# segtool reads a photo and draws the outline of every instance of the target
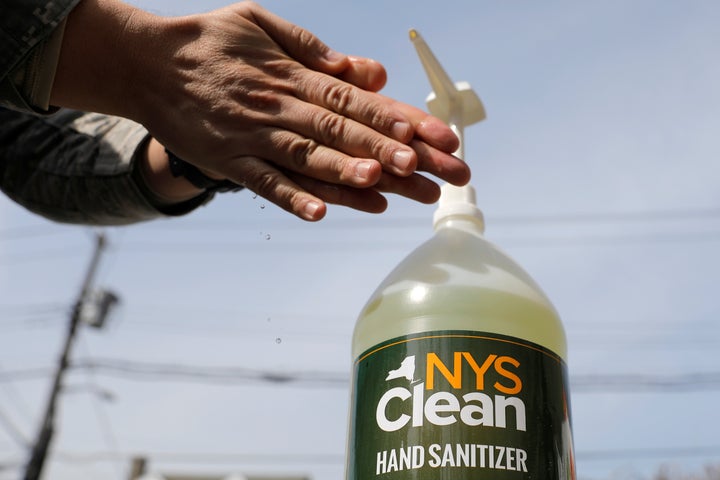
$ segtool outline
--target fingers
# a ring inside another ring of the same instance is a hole
[[[349,67],[350,61],[349,57],[332,49],[313,34],[305,29],[289,22],[254,3],[249,3],[250,13],[257,24],[279,45],[293,58],[309,68],[330,74],[337,74]]]
[[[437,149],[418,139],[414,139],[410,144],[418,156],[418,170],[427,172],[449,183],[459,186],[465,185],[469,182],[471,175],[470,169],[464,161]]]
[[[379,180],[380,170],[402,177],[408,176],[417,170],[429,173],[440,179],[456,185],[464,185],[470,180],[470,169],[463,161],[421,139],[420,135],[427,136],[435,130],[440,132],[431,137],[435,144],[441,144],[447,149],[456,147],[457,139],[450,129],[438,120],[424,114],[418,128],[418,136],[406,145],[389,139],[370,128],[327,110],[315,106],[303,105],[303,115],[296,117],[290,115],[284,126],[289,129],[279,129],[268,134],[257,155],[274,162],[289,170],[308,175],[324,181],[356,187],[373,186]],[[282,109],[281,116],[286,115],[292,108]]]
[[[367,126],[381,134],[402,143],[408,142],[414,136],[414,130],[403,113],[384,97],[376,93],[366,91],[328,75],[318,73],[299,68],[294,73],[291,79],[295,87],[295,96],[305,103],[318,106]]]
[[[316,196],[312,195],[293,181],[283,172],[266,162],[256,157],[243,157],[235,159],[234,164],[242,166],[242,177],[234,180],[259,195],[298,217],[307,221],[319,221],[325,216],[327,208],[324,202]]]
[[[437,202],[441,195],[440,187],[433,181],[417,173],[407,177],[398,177],[391,174],[384,174],[374,188],[381,192],[396,194],[424,204],[431,204]]]
[[[322,181],[355,187],[364,188],[374,185],[380,178],[382,171],[381,164],[370,158],[359,158],[344,154],[316,141],[286,130],[268,130],[266,134],[257,138],[258,156],[288,171],[306,175]]]
[[[335,52],[307,30],[292,24],[254,4],[250,4],[253,17],[257,24],[294,59],[308,68],[296,68],[291,76],[295,97],[302,101],[293,108],[281,109],[287,122],[283,127],[312,139],[345,155],[379,160],[385,171],[400,176],[410,176],[417,167],[453,184],[465,184],[469,179],[469,170],[462,162],[445,154],[453,153],[459,146],[459,140],[448,126],[419,109],[374,93],[384,86],[387,76],[382,64],[366,58],[346,56]],[[421,161],[420,152],[426,157]]]
[[[444,152],[451,153],[455,152],[460,146],[459,140],[450,127],[440,120],[417,108],[410,105],[395,101],[392,102],[393,107],[402,113],[414,127],[416,137],[437,149]]]
[[[371,92],[364,91],[332,77],[303,70],[297,73],[299,87],[296,93],[299,105],[285,110],[288,128],[351,156],[376,159],[382,164],[385,171],[398,176],[408,176],[418,169],[425,171],[453,184],[462,185],[469,181],[469,170],[465,163],[449,154],[459,149],[459,139],[447,125],[419,109]],[[305,113],[301,116],[293,116],[292,111]],[[405,137],[410,131],[414,138]]]
[[[352,84],[361,89],[373,92],[377,92],[385,86],[387,79],[387,74],[385,68],[378,62],[374,60],[360,57],[349,56],[350,61],[348,67],[340,73],[335,75],[339,79]]]
[[[327,214],[327,206],[324,202],[345,206],[353,209],[370,213],[382,213],[387,207],[387,201],[383,195],[376,190],[371,188],[359,189],[321,181],[296,172],[284,172],[255,157],[244,157],[236,160],[244,165],[243,172],[243,185],[247,188],[289,212],[306,221],[319,221]]]
[[[287,130],[283,138],[292,138],[293,142],[283,144],[280,149],[296,157],[300,154],[313,153],[318,145],[324,147],[320,151],[324,153],[326,148],[335,152],[336,159],[328,158],[327,167],[331,167],[332,161],[344,163],[348,156],[357,158],[377,160],[384,170],[400,176],[407,176],[417,169],[417,155],[411,147],[402,142],[389,138],[376,130],[352,119],[321,107],[300,101],[295,98],[284,99],[286,106],[277,117],[281,128]],[[278,145],[270,143],[268,153]],[[306,162],[296,162],[296,164],[305,166]],[[288,104],[299,103],[295,107]],[[291,135],[297,135],[294,139]]]
[[[241,167],[237,182],[280,207],[306,221],[319,221],[327,214],[326,202],[343,206],[368,213],[383,213],[387,207],[387,200],[381,192],[399,195],[424,204],[436,203],[440,196],[440,188],[435,182],[419,174],[402,177],[384,172],[373,187],[359,188],[321,180],[295,171],[286,171],[256,157],[241,157],[232,162]]]
[[[365,212],[378,214],[384,212],[387,207],[387,201],[385,197],[374,188],[360,189],[327,183],[316,180],[306,176],[293,173],[287,175],[307,191],[328,203],[339,205]]]

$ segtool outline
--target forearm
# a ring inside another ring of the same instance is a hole
[[[68,16],[51,97],[51,104],[78,110],[98,112],[125,117],[141,122],[138,107],[140,102],[138,92],[147,82],[143,77],[142,69],[146,62],[141,60],[143,55],[153,55],[149,51],[154,43],[160,43],[160,37],[152,38],[160,34],[153,26],[160,18],[117,0],[82,0]]]
[[[136,123],[115,117],[69,111],[63,111],[51,117],[41,117],[0,109],[0,183],[0,187],[9,197],[30,210],[55,221],[102,225],[116,225],[132,223],[168,215],[178,215],[186,213],[208,200],[208,196],[188,185],[184,179],[171,177],[161,168],[150,168],[147,188],[139,171],[155,162],[167,162],[162,147],[158,148],[149,138],[146,130]]]

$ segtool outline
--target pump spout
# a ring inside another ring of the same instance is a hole
[[[486,119],[486,115],[484,107],[479,97],[467,82],[461,82],[453,83],[427,44],[416,30],[411,29],[409,35],[428,77],[433,90],[427,98],[426,103],[431,114],[437,117],[452,127],[455,127],[461,134],[464,127]]]

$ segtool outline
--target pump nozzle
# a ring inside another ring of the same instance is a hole
[[[467,82],[453,83],[433,53],[417,31],[412,28],[409,33],[433,89],[426,101],[428,108],[432,114],[448,124],[454,131],[460,139],[460,147],[456,153],[459,158],[464,159],[463,134],[464,127],[486,119],[486,115],[484,107],[479,97]],[[437,229],[444,219],[453,216],[459,216],[471,218],[484,229],[484,222],[482,213],[476,204],[476,197],[474,188],[469,185],[458,187],[448,184],[442,186],[439,205],[434,215],[434,225]]]
[[[431,114],[439,118],[454,129],[462,141],[462,132],[464,127],[486,119],[486,115],[484,107],[479,97],[467,82],[453,83],[431,50],[421,36],[416,30],[412,29],[408,32],[427,75],[433,90],[427,98],[426,103]]]

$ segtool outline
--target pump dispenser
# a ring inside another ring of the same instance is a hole
[[[352,354],[354,359],[346,476],[347,480],[466,480],[575,479],[567,379],[565,334],[557,312],[535,281],[511,258],[484,238],[484,220],[472,186],[444,185],[433,223],[435,234],[403,260],[376,289],[358,317],[353,337]],[[434,91],[426,100],[430,112],[450,125],[462,141],[456,156],[463,158],[463,127],[485,119],[483,104],[467,82],[453,83],[416,30],[409,32]]]

